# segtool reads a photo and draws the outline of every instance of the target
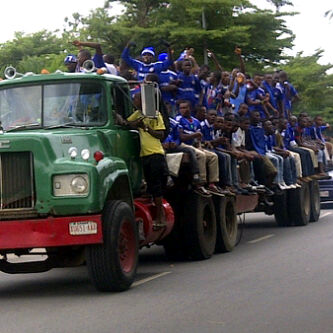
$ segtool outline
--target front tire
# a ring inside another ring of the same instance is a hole
[[[87,266],[90,277],[97,290],[102,291],[122,291],[126,290],[130,287],[134,280],[136,272],[138,260],[138,236],[136,224],[132,210],[127,203],[120,201],[111,201],[107,202],[102,216],[104,244],[96,244],[87,246],[86,251]]]

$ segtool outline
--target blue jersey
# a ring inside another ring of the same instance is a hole
[[[288,84],[289,89],[287,89],[284,85],[279,82],[278,82],[276,86],[277,90],[278,88],[281,94],[281,99],[283,103],[285,111],[285,117],[287,118],[288,115],[288,111],[291,111],[292,105],[292,100],[297,94],[297,92],[293,85],[289,83]]]
[[[208,85],[205,89],[205,93],[203,101],[204,106],[206,106],[207,110],[209,109],[213,109],[217,110],[221,107],[222,103],[222,95],[221,86],[219,85],[215,87],[212,85]]]
[[[290,142],[293,141],[294,141],[294,139],[293,135],[288,128],[287,129],[282,131],[281,134],[281,135],[283,139],[284,148],[289,149],[290,147]]]
[[[177,99],[186,100],[190,101],[192,105],[193,106],[194,106],[198,103],[201,90],[201,87],[199,79],[194,75],[186,75],[182,72],[178,74],[177,79],[180,80],[180,85],[178,86]]]
[[[159,84],[160,88],[162,88],[168,86],[170,83],[171,82],[177,79],[177,74],[174,72],[170,70],[166,70],[159,73]],[[162,99],[166,102],[170,104],[175,105],[175,101],[176,102],[174,94],[171,92],[166,92],[161,89],[162,95]]]
[[[262,83],[264,91],[269,94],[270,98],[270,103],[277,111],[278,109],[278,103],[281,99],[281,94],[280,90],[275,87],[271,86],[265,81],[262,82],[264,83]]]
[[[304,137],[309,139],[311,139],[309,140],[314,139],[315,136],[313,127],[307,127],[305,128],[304,129]]]
[[[230,103],[234,105],[235,106],[234,111],[237,114],[240,104],[244,103],[246,99],[247,89],[246,85],[243,85],[239,87],[239,92],[236,98],[230,98]],[[235,93],[237,89],[239,83],[235,82],[234,87],[232,92]]]
[[[203,140],[206,141],[210,141],[214,139],[214,129],[213,124],[209,124],[206,118],[205,120],[200,123],[201,129],[201,131],[203,135]]]
[[[179,124],[177,121],[170,117],[169,119],[170,127],[170,131],[167,137],[164,142],[166,143],[171,142],[176,143],[178,146],[181,142],[180,143],[179,128]]]
[[[265,141],[266,147],[266,151],[273,151],[273,149],[276,145],[275,135],[273,134],[269,135],[265,135]]]
[[[195,133],[199,131],[201,132],[201,126],[199,120],[191,116],[190,118],[181,117],[179,120],[179,126],[182,131],[186,134],[191,134]],[[185,144],[191,145],[194,143],[194,139],[184,141]]]
[[[317,126],[319,127],[314,126],[313,129],[313,139],[317,139],[324,143],[325,143],[325,139],[322,134],[322,131],[328,128],[328,126]]]
[[[265,134],[264,129],[260,126],[255,126],[251,125],[249,129],[250,136],[251,142],[256,152],[262,155],[265,155],[266,153],[266,147]]]
[[[261,88],[259,88],[252,90],[248,90],[246,96],[246,101],[248,105],[249,113],[252,111],[257,111],[260,113],[260,117],[263,119],[267,118],[266,117],[263,106],[261,103],[257,105],[253,105],[249,104],[249,102],[257,100],[261,100],[265,95],[265,91]]]
[[[138,60],[132,58],[129,54],[129,49],[125,48],[123,51],[122,55],[122,59],[130,66],[137,71],[138,75],[138,77],[137,77],[139,81],[143,81],[147,74],[153,74],[151,73],[157,74],[168,69],[168,67],[172,65],[173,61],[168,59],[167,59],[163,61],[159,61],[154,63],[146,64]]]

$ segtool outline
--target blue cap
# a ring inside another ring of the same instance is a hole
[[[64,64],[75,63],[77,63],[77,57],[75,55],[71,54],[70,54],[66,56],[64,60]]]
[[[166,53],[162,53],[158,55],[158,61],[164,61],[168,59],[168,54]]]
[[[152,55],[153,56],[155,56],[155,52],[153,47],[146,47],[142,50],[141,55],[142,55],[146,53],[148,53]]]

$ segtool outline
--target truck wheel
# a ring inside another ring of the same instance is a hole
[[[175,222],[172,230],[170,234],[160,241],[164,248],[167,259],[176,261],[178,260],[182,260],[186,259],[186,251],[184,241],[184,235],[183,224],[182,224],[184,212],[183,205],[178,200],[174,201],[170,200],[169,202],[173,209],[175,217]]]
[[[163,246],[164,248],[165,254],[168,260],[176,261],[185,260],[186,258],[186,249],[184,248],[184,244],[181,235],[177,232],[172,231],[163,242]]]
[[[310,202],[311,206],[310,217],[310,222],[316,222],[319,220],[320,214],[320,208],[321,210],[320,203],[320,193],[319,184],[317,180],[313,180],[310,184]]]
[[[216,220],[213,201],[212,198],[203,197],[195,193],[190,193],[184,205],[184,234],[186,250],[190,258],[196,260],[200,260],[209,258],[214,254],[216,239]]]
[[[275,220],[278,225],[278,226],[282,227],[286,226],[290,226],[291,223],[290,218],[288,213],[287,196],[287,191],[284,190],[279,194],[274,195],[273,200],[274,204],[273,209]]]
[[[217,235],[216,239],[215,252],[220,253],[229,252],[233,250],[235,246],[237,238],[238,229],[237,216],[236,217],[235,203],[234,199],[228,196],[224,198],[215,197],[214,202],[216,217],[216,221]]]
[[[310,219],[311,204],[310,203],[310,192],[308,183],[303,183],[301,188],[293,189],[288,191],[288,215],[290,216],[290,220],[297,226],[303,226],[308,224]]]
[[[128,289],[134,281],[138,260],[138,237],[137,228],[132,210],[127,203],[120,201],[111,201],[107,202],[102,215],[104,243],[87,246],[86,251],[87,266],[91,280],[98,291],[123,291]]]

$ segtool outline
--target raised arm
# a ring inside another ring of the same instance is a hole
[[[134,59],[130,56],[130,48],[135,46],[135,43],[130,41],[131,42],[128,42],[122,53],[121,57],[127,64],[129,66],[135,69],[136,70],[138,70],[139,66],[141,63],[138,61]]]
[[[216,56],[211,50],[207,49],[207,53],[208,57],[210,57],[214,63],[216,67],[219,71],[223,72],[223,69],[221,65],[217,59]]]
[[[236,52],[234,53],[238,56],[240,63],[240,70],[244,75],[245,73],[245,64],[244,60],[242,56],[242,52],[241,48],[237,47],[236,47],[234,52]]]
[[[102,56],[102,49],[100,43],[92,42],[84,42],[77,40],[75,40],[71,43],[80,49],[81,51],[82,47],[87,47],[94,48],[96,50],[96,54],[101,54]]]

